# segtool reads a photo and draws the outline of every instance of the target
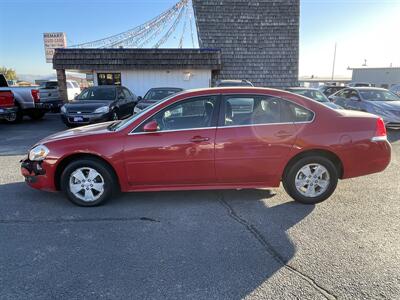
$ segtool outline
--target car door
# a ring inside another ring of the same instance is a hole
[[[117,105],[119,108],[119,117],[121,118],[126,116],[127,114],[128,116],[128,101],[121,87],[117,87]]]
[[[351,89],[346,98],[346,109],[356,110],[360,111],[364,110],[362,106],[363,102],[362,104],[361,98],[357,90],[353,89]]]
[[[134,108],[135,104],[135,97],[127,88],[123,87],[123,92],[127,100],[127,115],[132,115],[133,113]]]
[[[218,108],[218,96],[208,96],[182,100],[167,107],[145,121],[139,126],[126,138],[125,149],[125,165],[129,184],[134,187],[201,185],[215,182],[214,154],[216,125]],[[144,126],[153,121],[157,121],[159,128],[156,132],[144,132]]]
[[[310,122],[313,118],[313,113],[291,102],[269,96],[249,95],[227,95],[222,98],[220,117],[216,135],[215,165],[217,181],[222,184],[252,183],[275,184],[286,158],[295,142],[299,128],[296,124],[296,114],[300,113],[297,120],[301,122]]]

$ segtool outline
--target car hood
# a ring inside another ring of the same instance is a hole
[[[162,101],[160,100],[144,100],[140,101],[137,105],[139,107],[146,107],[151,105],[157,102]]]
[[[371,105],[385,110],[389,110],[400,111],[400,101],[368,101]]]
[[[66,110],[76,112],[76,111],[87,112],[92,112],[98,108],[101,107],[110,105],[112,101],[93,100],[89,100],[87,101],[73,101],[65,105]]]
[[[78,137],[90,136],[100,134],[108,133],[112,133],[112,132],[108,130],[108,126],[114,122],[116,121],[112,121],[110,122],[101,123],[80,127],[76,128],[56,133],[45,138],[41,140],[38,144],[43,144],[56,141],[75,138]]]

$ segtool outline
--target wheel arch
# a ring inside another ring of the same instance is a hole
[[[70,163],[76,160],[81,159],[91,159],[96,160],[104,164],[112,171],[112,175],[116,181],[119,191],[121,188],[121,186],[119,178],[113,166],[105,159],[98,155],[89,153],[75,153],[77,154],[72,154],[65,157],[59,162],[56,168],[55,174],[54,177],[54,182],[56,189],[57,190],[61,190],[61,175],[66,166]]]
[[[312,156],[321,156],[330,159],[334,164],[338,172],[338,175],[341,180],[343,178],[344,170],[343,163],[339,156],[333,152],[325,149],[310,149],[312,150],[307,150],[299,153],[292,157],[286,165],[283,172],[282,177],[283,178],[292,165],[302,158]]]

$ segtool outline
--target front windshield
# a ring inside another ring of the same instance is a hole
[[[359,92],[361,96],[364,100],[371,101],[400,101],[400,97],[393,93],[389,91],[381,90],[359,90]]]
[[[329,101],[325,95],[321,92],[317,90],[311,90],[303,89],[305,90],[298,89],[300,90],[292,90],[293,93],[307,97],[319,102],[329,102]]]
[[[83,91],[79,96],[78,94],[77,100],[108,100],[112,101],[115,100],[116,96],[116,92],[115,88],[88,88]]]
[[[161,100],[178,92],[180,91],[176,89],[151,89],[153,90],[149,90],[144,97],[145,100]]]
[[[108,128],[108,129],[112,131],[116,131],[128,124],[132,123],[133,122],[149,110],[155,106],[160,104],[165,101],[171,98],[170,96],[163,101],[161,102],[156,102],[148,106],[142,110],[140,112],[133,115],[132,116],[121,121],[118,121],[111,124]]]

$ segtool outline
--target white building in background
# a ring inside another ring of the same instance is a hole
[[[120,84],[128,88],[138,96],[142,96],[143,97],[150,88],[161,87],[170,87],[181,88],[185,90],[192,89],[209,87],[211,84],[211,79],[212,73],[211,69],[175,69],[169,70],[163,69],[160,65],[160,69],[150,70],[126,70],[114,71],[95,70],[93,73],[93,77],[94,85],[113,84]]]
[[[381,87],[383,88],[390,89],[393,85],[400,84],[400,67],[381,67],[383,68],[375,67],[362,67],[358,68],[349,68],[353,71],[352,76],[352,83],[370,83],[377,87]]]

